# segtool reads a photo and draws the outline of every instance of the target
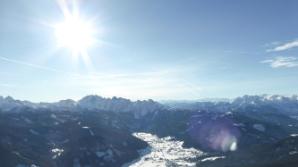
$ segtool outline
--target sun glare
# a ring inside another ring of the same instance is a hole
[[[59,47],[64,47],[69,49],[74,53],[78,54],[86,51],[89,47],[93,45],[95,41],[94,34],[94,30],[92,25],[91,22],[86,21],[79,18],[79,17],[72,16],[65,19],[64,22],[55,25],[55,33]]]

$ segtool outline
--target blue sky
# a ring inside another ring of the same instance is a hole
[[[118,96],[129,98],[134,100],[152,98],[157,100],[166,99],[194,99],[220,97],[232,98],[246,94],[275,94],[290,95],[298,93],[298,20],[297,0],[249,0],[245,1],[233,0],[189,0],[185,1],[177,0],[152,0],[148,1],[132,0],[121,1],[111,0],[96,0],[80,1],[76,3],[82,18],[93,19],[94,29],[101,31],[94,36],[98,41],[91,47],[87,49],[89,62],[84,61],[82,57],[75,59],[69,49],[57,47],[57,41],[55,37],[55,30],[50,25],[63,21],[64,17],[58,2],[53,0],[1,0],[0,7],[0,95],[35,101],[54,101],[67,98],[77,99],[88,94],[96,94],[107,97]],[[73,2],[68,0],[67,4],[71,6]]]

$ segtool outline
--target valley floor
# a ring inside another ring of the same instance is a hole
[[[140,151],[140,158],[130,163],[123,165],[123,167],[159,167],[174,166],[189,167],[196,166],[196,158],[204,154],[202,151],[191,148],[183,148],[182,146],[183,142],[174,140],[173,138],[169,137],[160,138],[156,136],[149,133],[134,133],[134,136],[142,140],[147,142],[150,146],[145,149]]]

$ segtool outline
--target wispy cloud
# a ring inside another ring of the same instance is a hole
[[[189,98],[190,96],[194,98],[199,98],[201,91],[201,87],[195,83],[182,78],[186,74],[184,73],[188,73],[193,69],[185,68],[171,68],[161,69],[154,71],[127,72],[117,73],[108,72],[104,73],[99,73],[95,71],[91,71],[87,74],[83,75],[83,74],[64,71],[45,66],[34,64],[29,62],[23,61],[18,60],[0,56],[0,61],[3,61],[17,65],[24,66],[38,70],[60,74],[63,74],[63,81],[59,82],[60,87],[63,83],[67,84],[67,87],[72,88],[79,89],[83,92],[101,94],[99,95],[110,97],[115,95],[132,99],[139,99],[141,95],[143,99],[150,98],[157,99],[170,98]],[[3,84],[0,83],[0,87],[4,87],[7,88],[15,85]]]
[[[17,85],[10,84],[0,83],[0,87],[11,88],[15,87]]]
[[[283,51],[298,47],[298,40],[293,40],[295,41],[292,41],[278,45],[273,48],[267,50],[267,52],[274,52]]]
[[[85,90],[92,91],[93,93],[108,97],[115,96],[115,95],[132,99],[146,99],[150,98],[157,99],[170,98],[168,97],[177,98],[187,98],[190,96],[196,98],[198,98],[201,92],[200,86],[184,79],[181,76],[184,71],[179,71],[168,69],[166,70],[155,71],[149,72],[131,73],[115,74],[94,74],[83,76],[84,75],[70,77],[68,83],[74,84],[72,86]]]
[[[145,72],[123,73],[99,73],[90,71],[90,74],[86,75],[85,75],[78,73],[64,71],[57,69],[28,62],[14,59],[8,58],[9,57],[0,56],[0,61],[3,61],[14,64],[24,66],[38,70],[46,71],[49,72],[53,72],[63,74],[65,74],[71,77],[82,77],[85,79],[104,79],[123,78],[132,78],[145,76],[149,77],[156,76],[161,76],[169,74],[175,72],[175,70],[164,70]],[[7,73],[1,72],[0,73],[1,74],[5,74]]]
[[[10,63],[16,64],[29,67],[42,70],[46,71],[57,72],[61,72],[61,71],[51,68],[43,66],[30,63],[26,62],[13,59],[8,58],[6,57],[0,56],[0,60]]]
[[[287,68],[298,67],[298,59],[295,57],[287,57],[279,56],[274,58],[261,61],[261,63],[269,64],[272,68]]]

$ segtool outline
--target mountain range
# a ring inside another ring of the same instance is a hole
[[[148,147],[148,144],[132,135],[136,132],[150,133],[162,137],[170,136],[174,139],[184,141],[183,147],[193,147],[204,152],[203,156],[197,158],[197,165],[205,167],[218,167],[223,166],[236,167],[240,166],[244,167],[249,166],[267,167],[284,166],[294,167],[298,162],[298,100],[297,96],[288,97],[275,95],[245,96],[230,100],[218,101],[178,102],[157,102],[152,100],[134,101],[118,97],[106,98],[95,95],[89,95],[77,101],[71,100],[63,100],[53,103],[34,103],[27,101],[16,100],[11,97],[0,97],[0,161],[2,166],[13,167],[31,167],[35,166],[56,167],[70,166],[77,167],[120,166],[137,158],[139,150]]]
[[[294,113],[298,112],[298,96],[294,95],[290,97],[277,95],[259,95],[251,96],[247,95],[230,100],[226,99],[209,99],[210,101],[205,100],[193,101],[165,101],[157,102],[150,99],[148,100],[143,100],[131,101],[131,100],[119,97],[105,98],[95,95],[88,95],[77,101],[71,99],[61,100],[57,102],[51,103],[39,102],[41,103],[35,103],[27,101],[16,100],[9,96],[5,97],[0,96],[0,110],[5,111],[15,110],[19,108],[25,108],[27,107],[37,109],[64,110],[70,110],[74,111],[79,110],[101,110],[117,112],[133,112],[137,110],[141,115],[158,110],[165,109],[184,109],[197,110],[216,109],[216,111],[236,110],[240,108],[252,107],[257,106],[271,106],[278,109],[282,109],[289,113]]]
[[[9,96],[5,97],[0,96],[0,109],[5,112],[10,111],[16,111],[21,110],[24,108],[41,109],[45,109],[55,111],[68,111],[91,110],[100,110],[116,112],[134,112],[138,115],[145,115],[146,113],[155,111],[164,108],[164,106],[150,99],[141,101],[139,100],[134,102],[128,99],[122,98],[121,97],[105,98],[95,95],[90,95],[85,97],[84,97],[78,101],[75,101],[71,99],[61,100],[57,102],[51,103],[39,102],[41,103],[35,103],[27,101],[16,100]]]

